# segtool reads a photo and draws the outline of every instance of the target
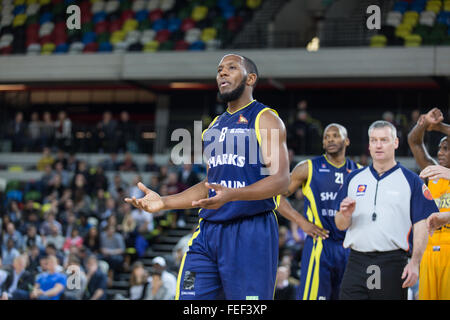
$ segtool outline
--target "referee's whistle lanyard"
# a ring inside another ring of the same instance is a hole
[[[377,196],[378,186],[379,180],[377,180],[376,187],[374,202],[374,211],[372,215],[372,221],[376,221],[377,215],[376,210],[376,206]]]

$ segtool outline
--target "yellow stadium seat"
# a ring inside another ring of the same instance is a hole
[[[50,4],[51,2],[51,0],[39,0],[39,3],[41,6]]]
[[[152,40],[144,45],[143,52],[156,52],[158,50],[159,46],[159,42],[155,40]]]
[[[127,33],[130,31],[136,30],[139,24],[137,20],[133,19],[129,19],[125,21],[123,26],[122,29],[124,31]]]
[[[126,35],[126,34],[123,30],[119,30],[114,32],[113,32],[110,38],[110,42],[113,44],[115,44],[119,42],[123,41]]]
[[[14,6],[18,6],[23,5],[25,4],[25,0],[14,0],[13,2]]]
[[[8,169],[9,172],[23,172],[24,170],[22,166],[14,165],[13,166],[9,166]]]
[[[258,8],[261,4],[261,0],[247,0],[246,3],[247,7],[251,8],[249,9],[254,9]]]
[[[38,1],[36,0],[27,0],[26,2],[28,6],[34,4],[38,3]]]
[[[201,39],[203,42],[207,42],[216,38],[217,34],[217,30],[214,28],[204,28],[202,32]]]
[[[193,9],[191,17],[195,21],[200,21],[206,18],[208,12],[208,8],[205,6],[197,6]]]
[[[42,47],[42,49],[41,54],[45,55],[46,54],[51,54],[55,49],[55,44],[53,43],[45,43]]]
[[[387,43],[387,39],[386,36],[382,35],[376,35],[371,38],[370,47],[375,48],[385,47]]]
[[[405,47],[417,47],[421,46],[422,41],[422,37],[420,35],[416,34],[410,34],[406,36],[405,37]]]
[[[419,17],[419,13],[415,11],[408,11],[406,12],[405,12],[403,17],[405,18],[403,19],[411,18],[418,19]]]
[[[13,21],[13,27],[16,27],[24,25],[26,21],[27,17],[27,15],[25,14],[20,14],[16,16]]]

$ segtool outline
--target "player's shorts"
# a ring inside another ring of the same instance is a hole
[[[349,253],[349,249],[344,248],[341,241],[335,241],[331,239],[322,240],[321,237],[315,240],[308,235],[305,242],[302,254],[300,283],[298,300],[337,300],[339,296],[340,285],[343,277]]]
[[[422,258],[420,266],[419,279],[419,300],[450,300],[450,232],[436,232],[430,240]]]
[[[177,282],[176,300],[210,300],[214,299],[249,300],[272,300],[274,295],[278,258],[278,223],[274,212],[270,211],[253,216],[224,223],[213,223],[201,219],[199,225],[190,242],[189,248],[182,260]]]

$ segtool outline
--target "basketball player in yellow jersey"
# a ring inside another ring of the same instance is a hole
[[[450,210],[450,185],[448,179],[433,179],[433,169],[437,163],[428,153],[423,142],[425,131],[438,131],[446,135],[441,140],[439,144],[439,150],[437,155],[439,165],[446,168],[450,168],[450,142],[448,136],[450,133],[450,126],[446,124],[442,123],[443,119],[442,113],[439,109],[435,108],[424,115],[421,115],[416,125],[411,131],[408,136],[408,142],[415,159],[417,163],[422,171],[422,177],[429,176],[428,187],[439,208],[440,212],[432,215],[427,222],[433,225],[442,224],[440,217],[444,214],[444,218]],[[433,235],[429,237],[427,248],[423,256],[420,267],[419,282],[419,300],[450,300],[450,225],[447,224],[434,231]]]

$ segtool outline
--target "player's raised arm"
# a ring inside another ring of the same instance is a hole
[[[417,123],[409,133],[408,136],[408,143],[411,150],[415,159],[421,170],[428,166],[437,164],[435,160],[430,156],[424,144],[424,136],[426,131],[435,127],[442,121],[435,109],[431,109],[426,115],[421,115]]]

